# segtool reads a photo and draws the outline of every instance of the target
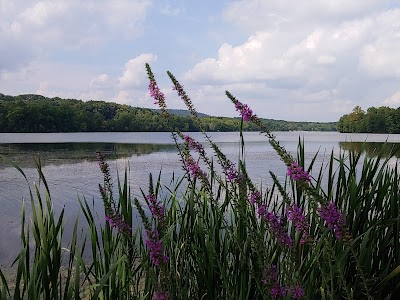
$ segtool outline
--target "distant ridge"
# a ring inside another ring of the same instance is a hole
[[[220,131],[224,132],[235,131],[259,131],[258,126],[244,121],[241,128],[240,118],[218,117],[212,116],[202,113],[198,113],[200,125],[194,121],[187,110],[179,109],[169,109],[170,116],[168,120],[160,116],[160,110],[132,106],[102,101],[85,101],[73,99],[62,99],[58,97],[50,98],[39,95],[29,94],[14,96],[5,95],[0,93],[0,132],[112,132],[153,132],[168,131],[178,129],[182,131],[199,131],[200,127],[206,131]],[[260,119],[272,131],[336,131],[336,122],[325,123],[321,122],[295,122],[267,119]]]
[[[190,111],[182,109],[168,109],[168,112],[173,115],[180,116],[189,116],[191,115]],[[212,116],[202,113],[197,112],[198,117],[212,117]],[[157,109],[153,109],[158,112],[161,110]]]

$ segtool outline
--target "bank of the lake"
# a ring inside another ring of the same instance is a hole
[[[98,185],[103,179],[96,160],[96,151],[104,153],[111,167],[112,174],[115,178],[118,169],[121,172],[129,166],[129,180],[134,196],[141,197],[140,187],[146,188],[149,173],[158,174],[161,169],[163,183],[168,184],[173,176],[183,176],[182,167],[170,134],[166,132],[144,133],[140,132],[126,133],[98,133],[0,133],[0,154],[14,161],[23,168],[30,185],[38,182],[38,176],[34,166],[34,158],[40,157],[44,172],[49,184],[55,209],[66,208],[67,221],[70,226],[79,210],[78,196],[93,200],[95,211],[101,215],[103,210]],[[385,146],[388,151],[394,146],[400,143],[400,135],[376,134],[346,134],[335,132],[275,132],[277,138],[289,152],[295,153],[299,137],[305,141],[305,156],[309,161],[319,150],[319,154],[316,164],[320,164],[332,150],[338,155],[341,148],[347,150],[365,151],[372,155],[376,149],[380,149],[385,141],[389,143]],[[15,168],[0,162],[0,215],[3,225],[0,229],[0,254],[0,263],[7,264],[15,258],[15,249],[19,248],[20,220],[20,212],[23,199],[27,199],[29,192],[27,183],[23,177]],[[245,132],[245,153],[247,169],[254,182],[268,186],[272,183],[268,170],[272,170],[283,180],[285,171],[280,160],[263,135],[257,132]],[[209,135],[233,161],[237,161],[239,150],[239,132],[214,132]],[[207,144],[200,133],[190,133],[195,138]],[[207,153],[212,153],[210,148]]]

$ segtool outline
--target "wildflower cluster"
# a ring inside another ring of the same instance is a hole
[[[150,194],[146,196],[147,201],[148,199],[149,204],[149,208],[154,218],[155,218],[161,221],[164,220],[164,208],[160,201],[157,201],[156,197],[154,195],[150,195]]]
[[[150,252],[150,258],[152,262],[155,266],[160,266],[160,264],[164,262],[164,263],[169,261],[169,257],[168,256],[163,254],[163,245],[162,241],[159,236],[158,229],[153,229],[155,230],[148,230],[146,231],[147,235],[146,244]]]
[[[150,67],[146,62],[146,67],[148,75],[150,82],[148,88],[151,96],[154,100],[154,104],[157,104],[160,108],[164,116],[167,117],[169,116],[167,109],[167,106],[165,100],[165,96],[161,91],[158,86]]]
[[[279,282],[278,278],[278,274],[276,265],[271,265],[271,267],[264,269],[264,277],[262,281],[264,285],[270,288],[270,294],[273,299],[275,299],[278,297],[285,297],[290,294],[291,294],[292,299],[300,299],[304,297],[304,291],[300,285],[288,286],[282,286]]]
[[[131,231],[131,227],[125,222],[123,218],[120,214],[110,215],[106,214],[105,219],[107,223],[109,223],[112,228],[116,228],[120,233],[130,233]]]
[[[205,172],[201,169],[198,163],[190,155],[186,158],[185,163],[185,165],[188,169],[191,175],[196,178],[203,178],[207,176]]]
[[[255,191],[250,194],[250,200],[249,198],[250,203],[254,205],[255,204],[259,204],[261,201],[261,193],[259,191]]]
[[[158,87],[158,86],[155,80],[151,80],[153,81],[150,81],[149,88],[148,87],[151,97],[155,100],[154,104],[156,104],[160,107],[161,111],[165,114],[167,114],[167,107],[165,101],[165,97],[164,95]]]
[[[102,196],[102,198],[106,208],[107,209],[109,210],[113,201],[112,188],[112,181],[110,173],[109,165],[108,164],[105,160],[104,155],[97,151],[96,156],[98,163],[100,169],[103,174],[103,186],[99,184],[99,189]]]
[[[238,100],[235,104],[236,111],[239,111],[241,116],[242,116],[243,120],[247,122],[251,121],[253,117],[253,112],[249,107],[247,104],[243,104],[239,101]]]
[[[205,151],[203,145],[200,143],[196,141],[191,137],[187,135],[183,135],[183,137],[186,143],[188,144],[189,148],[193,149],[201,155],[205,155]]]
[[[223,162],[223,170],[229,181],[233,182],[237,182],[241,180],[242,178],[242,176],[241,176],[236,168],[235,164],[229,161],[229,160],[225,160],[227,161]]]
[[[345,225],[345,220],[340,209],[332,202],[327,203],[329,204],[324,205],[317,209],[321,218],[325,221],[328,229],[333,231],[335,234],[336,238],[340,239],[344,237],[345,231],[344,227]]]
[[[282,216],[279,216],[268,210],[266,205],[265,204],[261,204],[258,208],[258,215],[269,225],[271,230],[274,234],[276,238],[281,244],[286,246],[288,247],[292,247],[293,245],[293,240],[287,233],[284,227],[284,220]]]
[[[155,291],[153,294],[153,299],[156,300],[166,300],[170,299],[170,295],[168,291]]]
[[[309,231],[310,225],[307,221],[305,216],[302,211],[302,209],[295,204],[289,205],[286,211],[288,219],[294,222],[296,229],[296,230],[301,236],[300,243],[303,244],[305,243],[309,235]]]
[[[293,180],[298,181],[302,181],[302,180],[310,182],[311,180],[310,174],[306,171],[304,171],[302,167],[297,164],[299,163],[295,162],[292,162],[288,167],[287,171],[287,175],[291,177]]]

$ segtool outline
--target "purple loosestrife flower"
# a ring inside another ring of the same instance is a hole
[[[278,283],[276,283],[271,289],[270,291],[271,295],[272,298],[275,299],[280,296],[283,297],[285,297],[286,293],[286,289]]]
[[[333,231],[338,239],[342,238],[345,233],[344,227],[345,225],[345,220],[340,209],[332,202],[330,202],[326,205],[324,205],[317,209],[321,218],[326,222],[326,225],[328,229]]]
[[[303,288],[299,285],[297,285],[295,286],[290,288],[290,289],[292,292],[292,298],[295,299],[300,299],[304,297],[304,292]]]
[[[189,147],[193,149],[200,154],[203,155],[205,154],[205,152],[204,148],[202,144],[196,141],[191,137],[187,135],[183,135],[183,137],[185,141],[189,146]]]
[[[170,299],[169,294],[169,292],[165,291],[155,291],[153,294],[153,299],[156,300],[166,300]]]
[[[297,232],[301,234],[301,238],[300,243],[303,244],[305,243],[309,235],[309,230],[310,226],[306,219],[306,218],[301,209],[295,204],[293,204],[288,207],[286,211],[288,219],[294,222],[296,229]]]
[[[287,175],[291,177],[293,180],[298,181],[303,181],[301,180],[307,181],[311,181],[311,178],[309,173],[303,170],[304,169],[300,166],[299,166],[297,162],[292,162],[291,165],[288,166]]]
[[[162,240],[159,239],[159,234],[157,229],[156,229],[152,231],[148,230],[146,231],[147,235],[147,237],[146,244],[150,252],[150,258],[152,262],[155,266],[159,266],[163,263],[168,261],[169,257],[163,254],[163,244]]]
[[[226,175],[228,180],[232,182],[237,182],[241,180],[242,178],[242,177],[238,172],[234,163],[232,163],[228,159],[223,167],[224,172]]]
[[[260,204],[261,198],[261,193],[259,191],[255,191],[250,194],[250,203],[253,204]]]
[[[278,281],[277,267],[274,264],[270,266],[272,267],[266,268],[264,270],[264,278],[262,281],[264,285],[269,285]]]
[[[111,192],[112,187],[112,183],[109,166],[107,162],[105,160],[104,155],[99,152],[96,152],[96,156],[98,163],[100,169],[104,176],[104,178],[105,188],[106,188]]]
[[[151,80],[148,88],[151,96],[155,101],[154,104],[158,105],[163,113],[167,115],[168,115],[167,111],[167,107],[165,101],[165,97],[164,95],[159,88],[155,80]]]
[[[113,216],[109,215],[106,214],[105,219],[107,223],[109,223],[112,228],[116,228],[121,233],[130,233],[131,231],[131,227],[123,220],[122,216],[118,214],[118,215]]]
[[[165,214],[164,208],[160,201],[157,201],[156,197],[152,195],[147,195],[146,197],[149,203],[149,208],[154,218],[158,219],[160,221],[164,220]]]
[[[268,224],[271,230],[277,239],[280,243],[286,246],[291,247],[293,246],[293,239],[288,235],[286,231],[285,231],[283,218],[280,216],[275,215],[273,212],[268,211],[268,210],[265,204],[263,204],[258,207],[258,213],[261,218]]]
[[[304,291],[300,285],[290,286],[282,286],[279,282],[278,278],[278,274],[276,265],[271,265],[271,267],[264,269],[264,277],[262,283],[266,286],[270,288],[270,293],[272,298],[275,299],[278,297],[285,297],[290,292],[293,299],[299,299],[304,297]]]
[[[198,163],[190,156],[189,155],[185,161],[185,166],[188,168],[191,175],[196,178],[201,178],[206,176],[206,173],[202,170],[201,169]]]
[[[253,117],[253,111],[249,108],[247,104],[243,104],[239,101],[238,100],[235,104],[236,111],[239,111],[241,116],[242,116],[243,120],[247,122],[251,121]]]

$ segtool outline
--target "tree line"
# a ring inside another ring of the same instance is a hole
[[[366,112],[359,106],[356,106],[350,114],[346,114],[341,117],[337,123],[337,129],[339,132],[354,133],[391,133],[396,134],[400,133],[400,107],[396,109],[383,106],[378,108],[374,107],[368,108]]]
[[[74,99],[48,98],[43,96],[30,94],[15,96],[0,95],[0,132],[91,132],[146,132],[169,131],[170,127],[185,131],[199,131],[199,127],[190,116],[179,110],[171,110],[171,116],[168,121],[160,116],[159,110],[135,107],[104,101],[83,101]],[[317,131],[335,131],[336,123],[292,122],[280,120],[262,119],[272,131],[288,131],[292,130]],[[238,131],[240,127],[240,118],[214,117],[200,114],[201,126],[207,131]],[[253,124],[243,123],[243,131],[259,131]]]

